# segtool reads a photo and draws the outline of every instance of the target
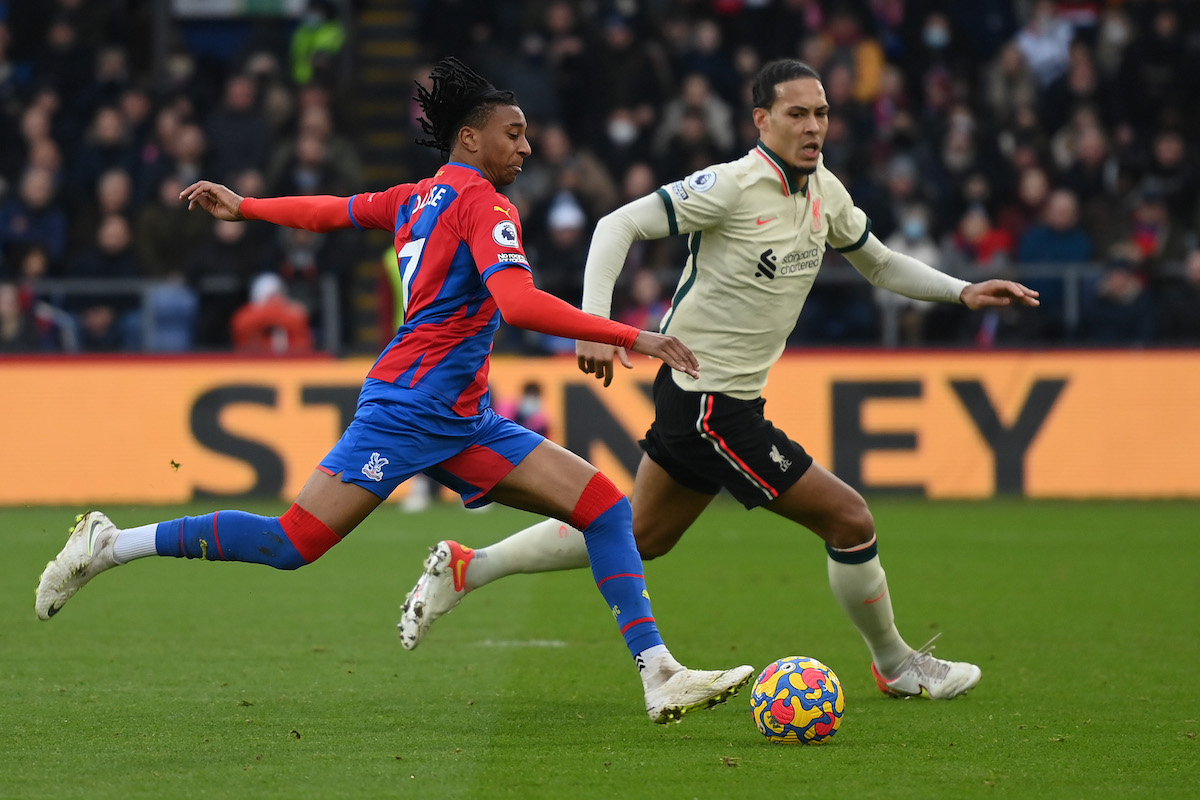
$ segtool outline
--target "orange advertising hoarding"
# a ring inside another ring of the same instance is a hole
[[[898,353],[830,351],[789,354],[773,369],[767,393],[766,415],[824,464],[865,492],[902,491],[937,498],[981,498],[1007,493],[1036,497],[1200,497],[1200,352],[952,352]],[[0,505],[106,502],[173,502],[254,494],[292,498],[347,424],[370,360],[186,358],[10,360],[0,360],[0,447],[10,468],[0,486]],[[606,389],[577,371],[573,358],[527,359],[496,357],[491,382],[495,394],[516,395],[527,380],[541,383],[554,439],[593,460],[627,490],[640,453],[636,444],[653,415],[649,392],[656,366],[644,358]]]

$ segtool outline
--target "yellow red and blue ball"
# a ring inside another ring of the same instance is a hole
[[[819,660],[803,656],[790,656],[776,661],[766,667],[757,678],[751,694],[751,703],[754,720],[759,730],[769,741],[778,743],[818,744],[827,741],[838,731],[845,708],[845,700],[841,685],[835,673]]]

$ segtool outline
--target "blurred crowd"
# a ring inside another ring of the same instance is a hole
[[[646,0],[642,2],[525,2],[441,0],[424,4],[421,34],[430,62],[445,54],[462,54],[499,85],[514,89],[532,124],[533,159],[509,193],[518,201],[539,283],[577,303],[589,231],[606,210],[711,163],[738,158],[755,144],[749,83],[762,62],[779,56],[798,56],[819,70],[832,106],[824,158],[872,220],[873,231],[890,246],[965,279],[1015,275],[1044,293],[1042,310],[975,315],[874,291],[843,260],[830,252],[792,340],[792,344],[879,343],[887,319],[898,344],[1006,345],[1200,343],[1200,172],[1200,6],[1169,0]],[[650,325],[661,315],[687,256],[683,240],[635,247],[613,308],[629,322]]]
[[[795,345],[878,344],[975,346],[1200,344],[1200,7],[1177,0],[418,0],[410,5],[419,82],[438,58],[454,54],[518,98],[529,119],[534,156],[508,192],[520,210],[538,285],[578,305],[591,228],[607,211],[705,165],[738,157],[755,144],[748,86],[759,65],[776,56],[797,56],[820,71],[832,108],[825,157],[887,244],[967,280],[1013,275],[1044,293],[1042,310],[973,314],[877,292],[831,252],[791,342]],[[231,54],[219,59],[185,34],[171,37],[163,69],[153,69],[150,4],[115,0],[0,1],[0,351],[227,350],[303,351],[325,340],[321,281],[333,280],[346,307],[357,305],[347,274],[364,253],[358,232],[317,235],[259,224],[221,223],[183,208],[177,193],[199,177],[221,181],[248,196],[368,191],[353,133],[339,117],[331,59],[354,34],[341,28],[338,0],[311,1],[302,19],[261,26]],[[618,287],[613,314],[635,325],[652,328],[665,310],[687,252],[683,238],[636,244]],[[571,351],[573,344],[507,329],[496,347],[528,353]],[[410,146],[404,167],[408,180],[431,174],[439,165],[436,151]],[[266,320],[264,331],[235,335],[234,317]],[[407,90],[395,102],[411,104],[409,139],[421,135]],[[308,335],[290,334],[302,313]],[[392,298],[374,298],[390,318]]]
[[[312,2],[304,19],[259,27],[239,45],[240,58],[230,61],[174,31],[162,70],[152,63],[152,4],[105,0],[51,0],[17,3],[0,1],[0,351],[169,352],[236,350],[283,352],[309,351],[321,323],[320,278],[347,268],[335,238],[256,223],[219,222],[202,212],[187,212],[180,191],[200,178],[222,181],[244,195],[354,192],[362,186],[361,170],[354,147],[335,127],[328,53],[343,45],[333,2]]]

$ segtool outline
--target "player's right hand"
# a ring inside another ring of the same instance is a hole
[[[624,367],[633,368],[625,348],[612,345],[582,340],[577,340],[576,345],[578,367],[585,374],[594,374],[598,380],[603,380],[603,386],[607,387],[611,383],[614,376],[614,370],[613,366],[614,358],[618,358]]]
[[[229,221],[241,221],[245,219],[240,212],[240,205],[244,198],[223,185],[203,180],[195,183],[180,192],[180,199],[188,201],[188,211],[192,210],[198,205],[218,219]]]

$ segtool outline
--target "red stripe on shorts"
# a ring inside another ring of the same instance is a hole
[[[498,453],[482,445],[471,445],[458,454],[442,462],[439,466],[461,479],[479,488],[479,492],[465,502],[470,502],[486,494],[510,472],[515,465]]]
[[[707,407],[701,423],[702,427],[702,434],[714,442],[718,448],[729,460],[734,461],[747,476],[757,482],[764,491],[768,492],[771,497],[778,497],[778,491],[768,482],[756,473],[732,450],[718,433],[710,427],[709,420],[716,404],[713,395],[706,395]]]

